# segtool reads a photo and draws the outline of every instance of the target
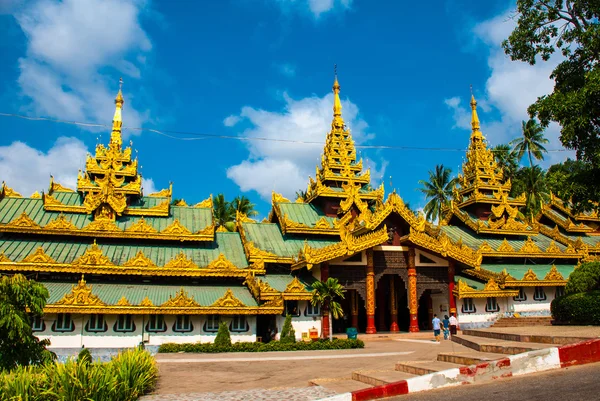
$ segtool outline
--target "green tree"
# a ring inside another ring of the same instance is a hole
[[[546,173],[546,183],[548,190],[556,195],[565,202],[570,202],[573,197],[586,199],[589,183],[593,183],[594,177],[590,176],[590,171],[582,161],[568,159],[564,162],[550,166]],[[585,209],[592,208],[590,203]]]
[[[532,167],[523,167],[517,171],[511,193],[513,196],[524,193],[526,194],[526,206],[524,212],[526,216],[531,217],[535,216],[541,209],[542,202],[546,201],[549,195],[545,181],[545,172],[538,166],[534,166]]]
[[[0,370],[10,370],[20,365],[24,366],[48,362],[54,359],[54,354],[45,348],[51,344],[49,340],[41,340],[33,335],[31,322],[34,317],[41,317],[49,294],[46,288],[41,284],[27,278],[19,273],[11,276],[0,276]]]
[[[533,157],[537,160],[543,160],[543,153],[547,152],[543,145],[549,142],[543,135],[544,129],[536,120],[531,119],[526,122],[522,121],[522,137],[517,138],[510,142],[510,145],[514,146],[513,150],[518,161],[521,160],[525,153],[527,153],[530,163],[531,168],[533,165]]]
[[[230,333],[226,323],[224,322],[220,322],[218,331],[214,342],[215,346],[229,347],[232,344],[231,341]]]
[[[332,340],[332,316],[337,319],[343,316],[343,310],[340,303],[335,300],[341,297],[343,300],[345,290],[341,284],[339,284],[338,279],[330,277],[324,282],[317,281],[312,284],[313,289],[311,302],[312,306],[321,305],[324,311],[328,313],[329,321],[329,339]]]
[[[428,220],[433,221],[441,217],[443,207],[447,206],[452,195],[452,190],[457,181],[456,178],[451,179],[451,169],[447,168],[442,165],[436,165],[435,171],[429,171],[429,181],[420,180],[419,183],[424,187],[419,189],[423,193],[425,194],[428,201],[423,210],[425,213]]]
[[[306,196],[307,192],[301,189],[295,192],[295,194],[297,199],[299,198],[303,200],[307,199],[306,198]]]
[[[492,148],[492,151],[494,155],[499,168],[502,170],[503,174],[504,180],[514,180],[514,177],[518,168],[518,161],[516,155],[512,150],[511,146],[507,144],[499,144]]]
[[[600,262],[588,262],[582,264],[570,274],[567,284],[565,288],[565,292],[567,295],[571,294],[587,292],[600,289]]]
[[[234,218],[235,216],[235,211],[242,213],[249,217],[252,217],[258,215],[258,212],[254,209],[256,204],[251,203],[249,199],[242,195],[243,196],[238,196],[231,202],[231,206],[234,212]]]
[[[229,229],[231,225],[226,223],[232,223],[235,219],[235,210],[232,206],[231,203],[225,200],[225,196],[222,194],[218,194],[213,201],[214,216],[216,221],[217,226],[223,226],[230,231],[233,231]]]
[[[280,337],[280,341],[283,343],[292,343],[296,341],[295,335],[295,331],[292,325],[292,316],[288,314],[287,314],[283,325]]]

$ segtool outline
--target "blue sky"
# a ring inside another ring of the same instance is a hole
[[[505,142],[519,135],[520,120],[525,119],[527,105],[553,88],[548,76],[555,62],[531,66],[507,60],[498,46],[514,26],[509,17],[514,5],[511,1],[480,2],[469,0],[414,2],[350,0],[234,0],[210,1],[71,0],[0,0],[0,112],[104,124],[111,122],[118,79],[124,77],[124,126],[214,135],[256,137],[323,142],[331,120],[333,65],[337,63],[345,118],[358,144],[436,148],[465,149],[469,136],[469,84],[478,99],[482,129],[492,144]],[[125,130],[139,154],[146,193],[174,184],[174,196],[192,203],[221,192],[230,198],[242,193],[256,203],[262,215],[267,214],[272,189],[291,197],[297,189],[304,189],[319,160],[322,145],[211,138],[182,141],[147,131]],[[96,142],[108,142],[109,130],[0,116],[0,178],[25,195],[47,188],[50,173],[62,184],[74,187],[78,168],[83,168],[86,151],[93,152]],[[364,149],[359,152],[371,167],[374,180],[393,187],[416,209],[426,202],[416,188],[436,164],[442,163],[458,173],[465,151],[447,150]],[[551,127],[546,134],[551,142],[548,149],[560,149],[557,127]],[[563,160],[566,152],[550,153],[546,164]],[[194,135],[173,134],[181,138],[198,138]]]

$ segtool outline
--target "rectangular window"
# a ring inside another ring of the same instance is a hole
[[[564,287],[561,286],[557,286],[556,289],[555,297],[557,298],[565,295]]]
[[[312,305],[310,301],[309,300],[307,307],[305,311],[305,316],[310,317],[316,317],[320,316],[321,312],[320,309],[320,305],[318,304],[314,306]]]
[[[234,315],[232,321],[230,325],[230,331],[235,332],[245,332],[249,329],[247,325],[246,318],[244,315]]]
[[[501,309],[499,309],[499,305],[497,303],[497,299],[494,297],[489,297],[487,298],[486,307],[486,311],[489,312],[497,312]]]
[[[149,318],[146,328],[147,333],[148,332],[162,332],[166,331],[166,326],[164,320],[163,315],[150,315]]]
[[[527,298],[524,287],[519,289],[519,294],[513,298],[515,302],[516,301],[520,301],[518,302],[526,301],[527,299]]]
[[[204,331],[207,332],[217,332],[219,327],[220,320],[219,315],[208,315],[204,327]]]
[[[38,316],[34,316],[32,319],[32,330],[33,332],[37,332],[44,331],[45,329],[45,324],[42,318]]]
[[[464,298],[463,301],[462,313],[475,313],[476,311],[476,309],[472,298]]]
[[[119,315],[113,329],[116,332],[131,332],[135,331],[135,323],[134,323],[132,315]]]
[[[54,323],[53,331],[58,332],[69,332],[74,330],[74,324],[71,318],[71,314],[66,314],[58,313],[57,316],[56,320]]]
[[[173,331],[178,332],[190,332],[193,330],[193,326],[189,315],[180,315],[176,316],[176,321],[173,327]]]
[[[543,287],[535,287],[534,296],[534,300],[537,301],[545,301],[547,298]]]
[[[107,329],[104,318],[102,314],[91,314],[85,328],[87,332],[103,332],[107,330]]]
[[[298,306],[298,301],[292,300],[288,301],[284,301],[284,311],[282,315],[284,317],[288,314],[294,317],[296,317],[300,316],[300,312]]]

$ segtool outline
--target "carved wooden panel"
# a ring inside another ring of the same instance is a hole
[[[353,289],[357,291],[363,299],[366,299],[366,266],[330,266],[329,271],[330,276],[338,279],[339,283],[347,289]]]
[[[408,281],[407,264],[406,258],[404,252],[400,251],[374,251],[374,261],[375,281],[376,285],[384,274],[393,274],[401,277],[405,289]]]

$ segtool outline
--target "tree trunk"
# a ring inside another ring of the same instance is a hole
[[[332,315],[330,307],[328,312],[329,316],[329,338],[331,342],[332,340]]]

